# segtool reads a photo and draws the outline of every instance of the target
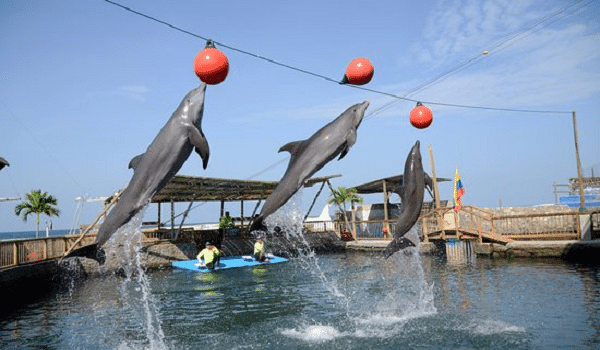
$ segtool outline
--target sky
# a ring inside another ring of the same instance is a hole
[[[226,81],[207,88],[202,129],[211,148],[207,170],[194,152],[178,174],[231,179],[280,180],[287,166],[289,154],[277,152],[287,142],[306,139],[354,103],[371,101],[358,133],[358,140],[343,160],[333,160],[313,176],[343,175],[330,181],[333,187],[350,187],[403,172],[405,159],[414,142],[420,139],[424,170],[432,173],[428,149],[431,145],[437,177],[453,178],[457,168],[464,188],[463,204],[485,207],[527,206],[555,203],[553,183],[564,184],[577,175],[572,111],[576,111],[580,158],[584,176],[600,175],[600,1],[523,1],[495,0],[420,1],[201,1],[118,0],[119,4],[197,35],[187,34],[102,0],[23,1],[5,0],[0,5],[0,153],[11,165],[0,171],[0,197],[23,197],[32,190],[41,189],[57,198],[61,216],[52,218],[53,229],[69,229],[74,223],[89,224],[102,208],[99,202],[86,203],[78,220],[76,196],[107,196],[126,186],[133,173],[126,167],[133,156],[143,153],[187,93],[200,83],[193,70],[193,59],[206,43],[201,37],[319,75],[340,81],[349,62],[356,57],[367,57],[375,67],[374,77],[364,88],[409,98],[410,101],[338,84],[217,45],[229,58],[230,70]],[[0,202],[0,232],[35,230],[35,217],[25,222],[13,213],[18,202]],[[433,123],[427,129],[417,129],[408,122],[416,101],[422,101],[433,111]],[[187,222],[217,222],[220,204],[207,203],[194,208]],[[302,207],[308,210],[319,186],[302,190]],[[330,195],[324,190],[310,215],[318,216]],[[439,184],[442,199],[452,199],[452,182]],[[238,217],[240,203],[227,203],[225,209]],[[156,209],[151,206],[143,220],[156,220]],[[367,195],[365,203],[382,202],[382,196]],[[256,201],[244,205],[244,214],[253,212]],[[175,208],[178,213],[188,207],[184,204]],[[538,113],[509,110],[547,111]]]

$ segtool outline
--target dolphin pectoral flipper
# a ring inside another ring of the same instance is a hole
[[[339,160],[341,160],[348,153],[350,148],[356,143],[357,138],[357,134],[355,130],[352,130],[348,136],[344,144],[344,147],[338,159]]]
[[[192,144],[195,148],[195,152],[199,154],[203,161],[203,169],[206,169],[208,163],[209,157],[210,152],[208,143],[206,139],[199,129],[192,128],[189,134],[189,139]]]
[[[131,159],[130,163],[129,161],[128,169],[133,169],[134,171],[138,168],[137,167],[144,155],[144,153],[141,154]]]
[[[349,151],[350,147],[349,147],[348,143],[345,143],[343,148],[338,159],[338,161],[342,159]]]

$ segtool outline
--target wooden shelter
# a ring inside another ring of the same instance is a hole
[[[353,187],[357,192],[359,194],[368,194],[383,193],[384,217],[384,222],[389,222],[388,212],[389,192],[394,192],[403,185],[403,179],[404,175],[400,174],[375,180]],[[429,192],[433,199],[433,203],[439,203],[439,196],[436,196],[437,190],[437,182],[451,181],[451,179],[445,178],[431,178],[432,183],[428,183],[426,177],[425,182],[425,187]],[[432,188],[434,192],[431,192]]]
[[[190,202],[189,211],[194,202],[206,202],[215,201],[221,203],[221,211],[220,216],[224,216],[224,202],[241,202],[241,216],[240,220],[244,220],[243,205],[244,201],[250,201],[254,200],[258,201],[254,213],[262,201],[270,196],[280,181],[243,180],[200,177],[195,176],[175,175],[166,186],[153,197],[151,203],[158,203],[158,222],[160,222],[160,203],[171,203],[171,209],[176,202]],[[308,179],[305,184],[305,187],[310,187],[317,183],[325,182],[332,178],[342,176],[340,175],[332,175]]]

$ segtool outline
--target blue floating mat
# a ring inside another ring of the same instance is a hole
[[[227,257],[221,258],[219,266],[215,269],[209,269],[203,266],[196,266],[198,259],[183,261],[178,261],[172,262],[172,266],[177,268],[200,272],[211,272],[228,269],[262,265],[266,265],[285,262],[289,261],[289,259],[276,256],[269,256],[269,262],[259,262],[253,259],[249,256],[239,256],[235,257]]]

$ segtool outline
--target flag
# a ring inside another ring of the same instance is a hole
[[[454,196],[453,194],[455,208],[454,208],[456,212],[460,211],[462,207],[461,198],[463,194],[464,196],[465,190],[462,184],[458,171],[456,167],[456,171],[454,183]]]

